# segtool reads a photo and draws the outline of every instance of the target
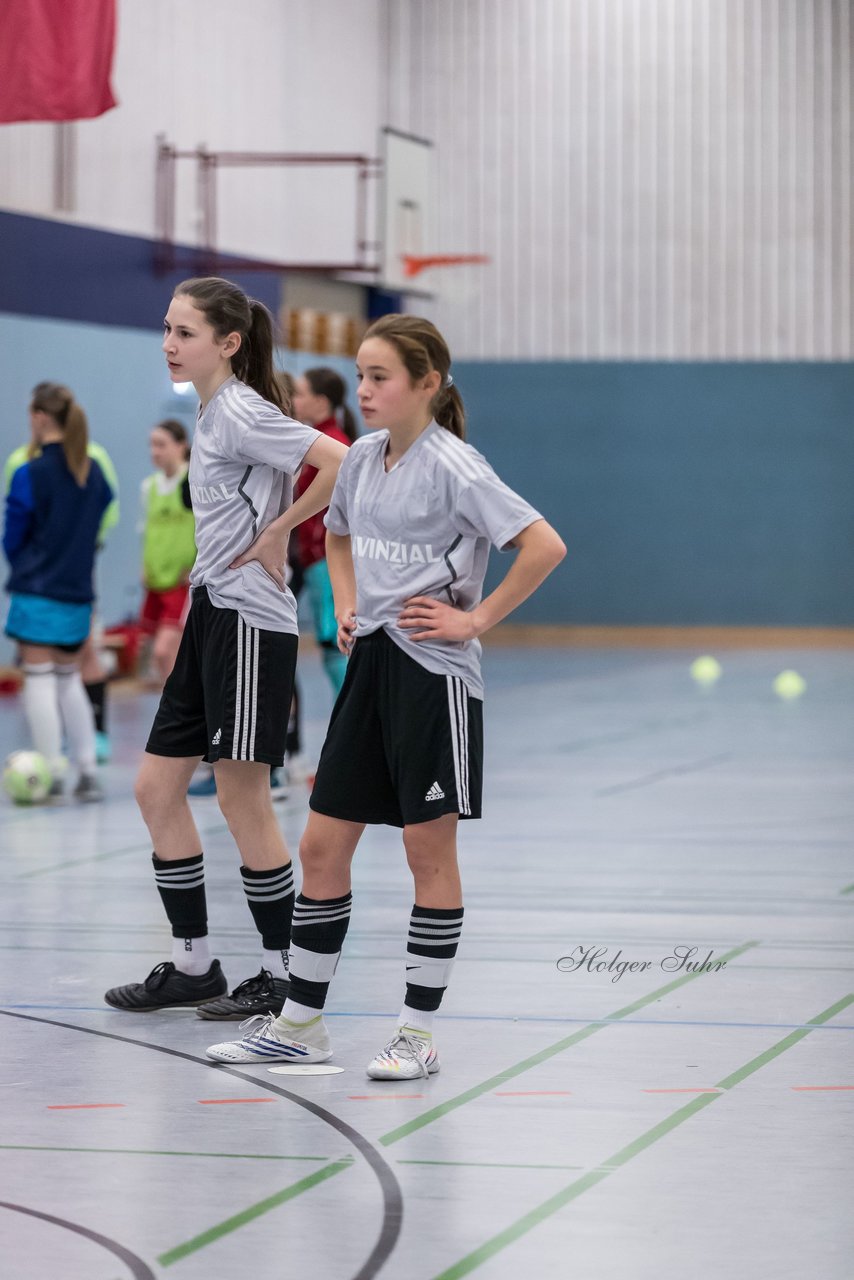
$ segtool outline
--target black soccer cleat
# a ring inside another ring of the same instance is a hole
[[[174,962],[164,962],[156,966],[142,983],[132,983],[110,989],[104,994],[106,1002],[116,1008],[127,1011],[140,1012],[172,1007],[193,1007],[215,999],[227,992],[228,986],[219,961],[215,959],[206,974],[199,976],[188,975],[176,969]]]
[[[287,979],[274,978],[268,970],[262,968],[259,974],[241,983],[229,994],[200,1006],[196,1011],[198,1017],[210,1020],[242,1020],[253,1015],[280,1014],[287,996],[289,984]]]

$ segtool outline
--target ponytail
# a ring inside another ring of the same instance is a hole
[[[465,439],[465,413],[462,398],[455,385],[441,387],[434,402],[434,416],[437,423],[448,430],[461,440]]]
[[[432,371],[437,371],[441,379],[440,387],[432,401],[431,410],[437,423],[460,439],[465,439],[465,413],[462,398],[450,375],[451,356],[445,340],[436,327],[427,319],[413,315],[392,313],[381,317],[368,328],[363,339],[374,337],[387,341],[398,353],[413,383],[425,377]]]
[[[240,348],[230,360],[234,375],[283,412],[288,413],[289,404],[276,375],[273,364],[274,329],[272,316],[262,302],[250,298],[233,282],[217,277],[203,277],[184,281],[175,288],[173,297],[187,296],[203,314],[220,340],[235,331],[241,338]]]
[[[342,430],[352,444],[358,435],[355,417],[346,402],[347,387],[343,377],[331,368],[323,366],[306,370],[303,375],[309,386],[313,395],[326,397]]]
[[[289,415],[291,414],[295,389],[295,381],[293,377],[289,372],[282,370],[278,370],[275,375],[281,396],[284,412]]]
[[[237,353],[232,359],[232,367],[236,376],[251,387],[266,400],[274,404],[286,415],[290,406],[274,370],[273,359],[274,334],[272,316],[264,304],[254,299],[248,299],[251,318],[249,329]]]
[[[63,434],[62,445],[67,466],[79,486],[84,487],[87,481],[90,469],[90,460],[88,454],[88,426],[85,414],[68,388],[60,384],[42,382],[33,390],[31,410],[43,412],[52,418]]]
[[[90,460],[88,454],[88,427],[86,417],[82,409],[72,397],[67,410],[64,426],[63,447],[68,468],[74,476],[79,486],[84,487],[90,471]]]

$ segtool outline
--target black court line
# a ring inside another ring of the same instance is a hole
[[[352,1276],[352,1280],[373,1280],[388,1260],[396,1246],[402,1225],[403,1201],[400,1185],[394,1172],[367,1138],[341,1119],[317,1104],[277,1085],[226,1065],[182,1051],[133,1038],[61,1021],[0,1009],[0,1015],[77,1031],[162,1053],[227,1074],[278,1095],[313,1114],[345,1137],[366,1161],[378,1179],[383,1203],[382,1223],[377,1241],[366,1261]],[[148,1270],[133,1274],[143,1280],[153,1279],[152,1273]]]
[[[78,1234],[111,1252],[126,1264],[135,1280],[155,1280],[155,1273],[139,1258],[123,1246],[105,1236],[73,1222],[22,1205],[0,1201],[0,1208],[24,1214],[47,1222]]]

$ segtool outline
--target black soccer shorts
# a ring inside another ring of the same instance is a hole
[[[201,756],[210,763],[226,759],[261,762],[276,767],[283,765],[289,712],[293,692],[298,640],[294,635],[249,626],[235,610],[213,607],[204,587],[194,588],[192,602],[174,667],[166,683],[146,748],[152,754],[169,757]]]
[[[462,818],[481,817],[483,741],[482,701],[470,695],[460,677],[430,673],[400,648],[382,628],[357,640],[347,666],[346,677],[334,708],[309,804],[316,812],[348,821],[399,826],[424,822],[455,812]]]

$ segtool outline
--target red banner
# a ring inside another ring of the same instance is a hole
[[[117,104],[109,84],[116,29],[115,0],[3,0],[0,42],[0,123],[27,121],[67,121],[97,117]]]

